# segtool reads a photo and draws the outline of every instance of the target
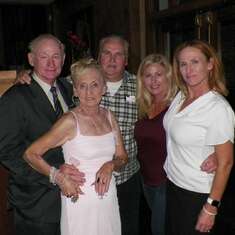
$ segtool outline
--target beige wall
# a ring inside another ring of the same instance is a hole
[[[11,70],[7,71],[0,71],[0,95],[1,95],[11,86],[12,86],[14,81],[16,77],[16,71],[14,70]]]

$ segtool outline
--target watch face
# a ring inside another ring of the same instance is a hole
[[[213,200],[211,204],[212,206],[219,207],[220,203],[219,201]]]
[[[207,201],[209,204],[213,206],[218,208],[220,205],[220,201],[214,200],[212,198],[208,198]]]

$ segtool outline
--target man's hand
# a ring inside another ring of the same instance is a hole
[[[75,202],[78,200],[79,196],[80,195],[84,194],[81,190],[79,186],[69,177],[71,176],[65,175],[58,170],[57,171],[55,177],[55,181],[58,186],[60,187],[62,194],[68,197],[71,197],[74,203]]]
[[[31,77],[29,76],[30,70],[21,70],[21,71],[17,73],[16,80],[15,78],[14,84],[19,84],[17,83],[24,84],[28,84],[28,86],[31,82]]]
[[[217,161],[215,153],[212,153],[212,154],[208,156],[206,160],[204,160],[200,167],[202,171],[204,171],[208,173],[209,175],[209,173],[213,173],[217,168]]]
[[[84,184],[85,180],[85,175],[84,173],[79,171],[77,167],[72,164],[71,165],[69,164],[64,164],[59,167],[61,168],[59,168],[62,173],[66,175],[69,175],[71,179],[75,182],[80,186],[82,186]]]

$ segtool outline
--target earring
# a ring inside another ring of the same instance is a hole
[[[79,103],[79,98],[77,96],[73,95],[72,98],[73,103],[77,106]]]

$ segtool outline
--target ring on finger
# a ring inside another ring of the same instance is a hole
[[[78,196],[75,196],[71,197],[71,202],[75,203],[76,202],[78,201],[79,197]]]

